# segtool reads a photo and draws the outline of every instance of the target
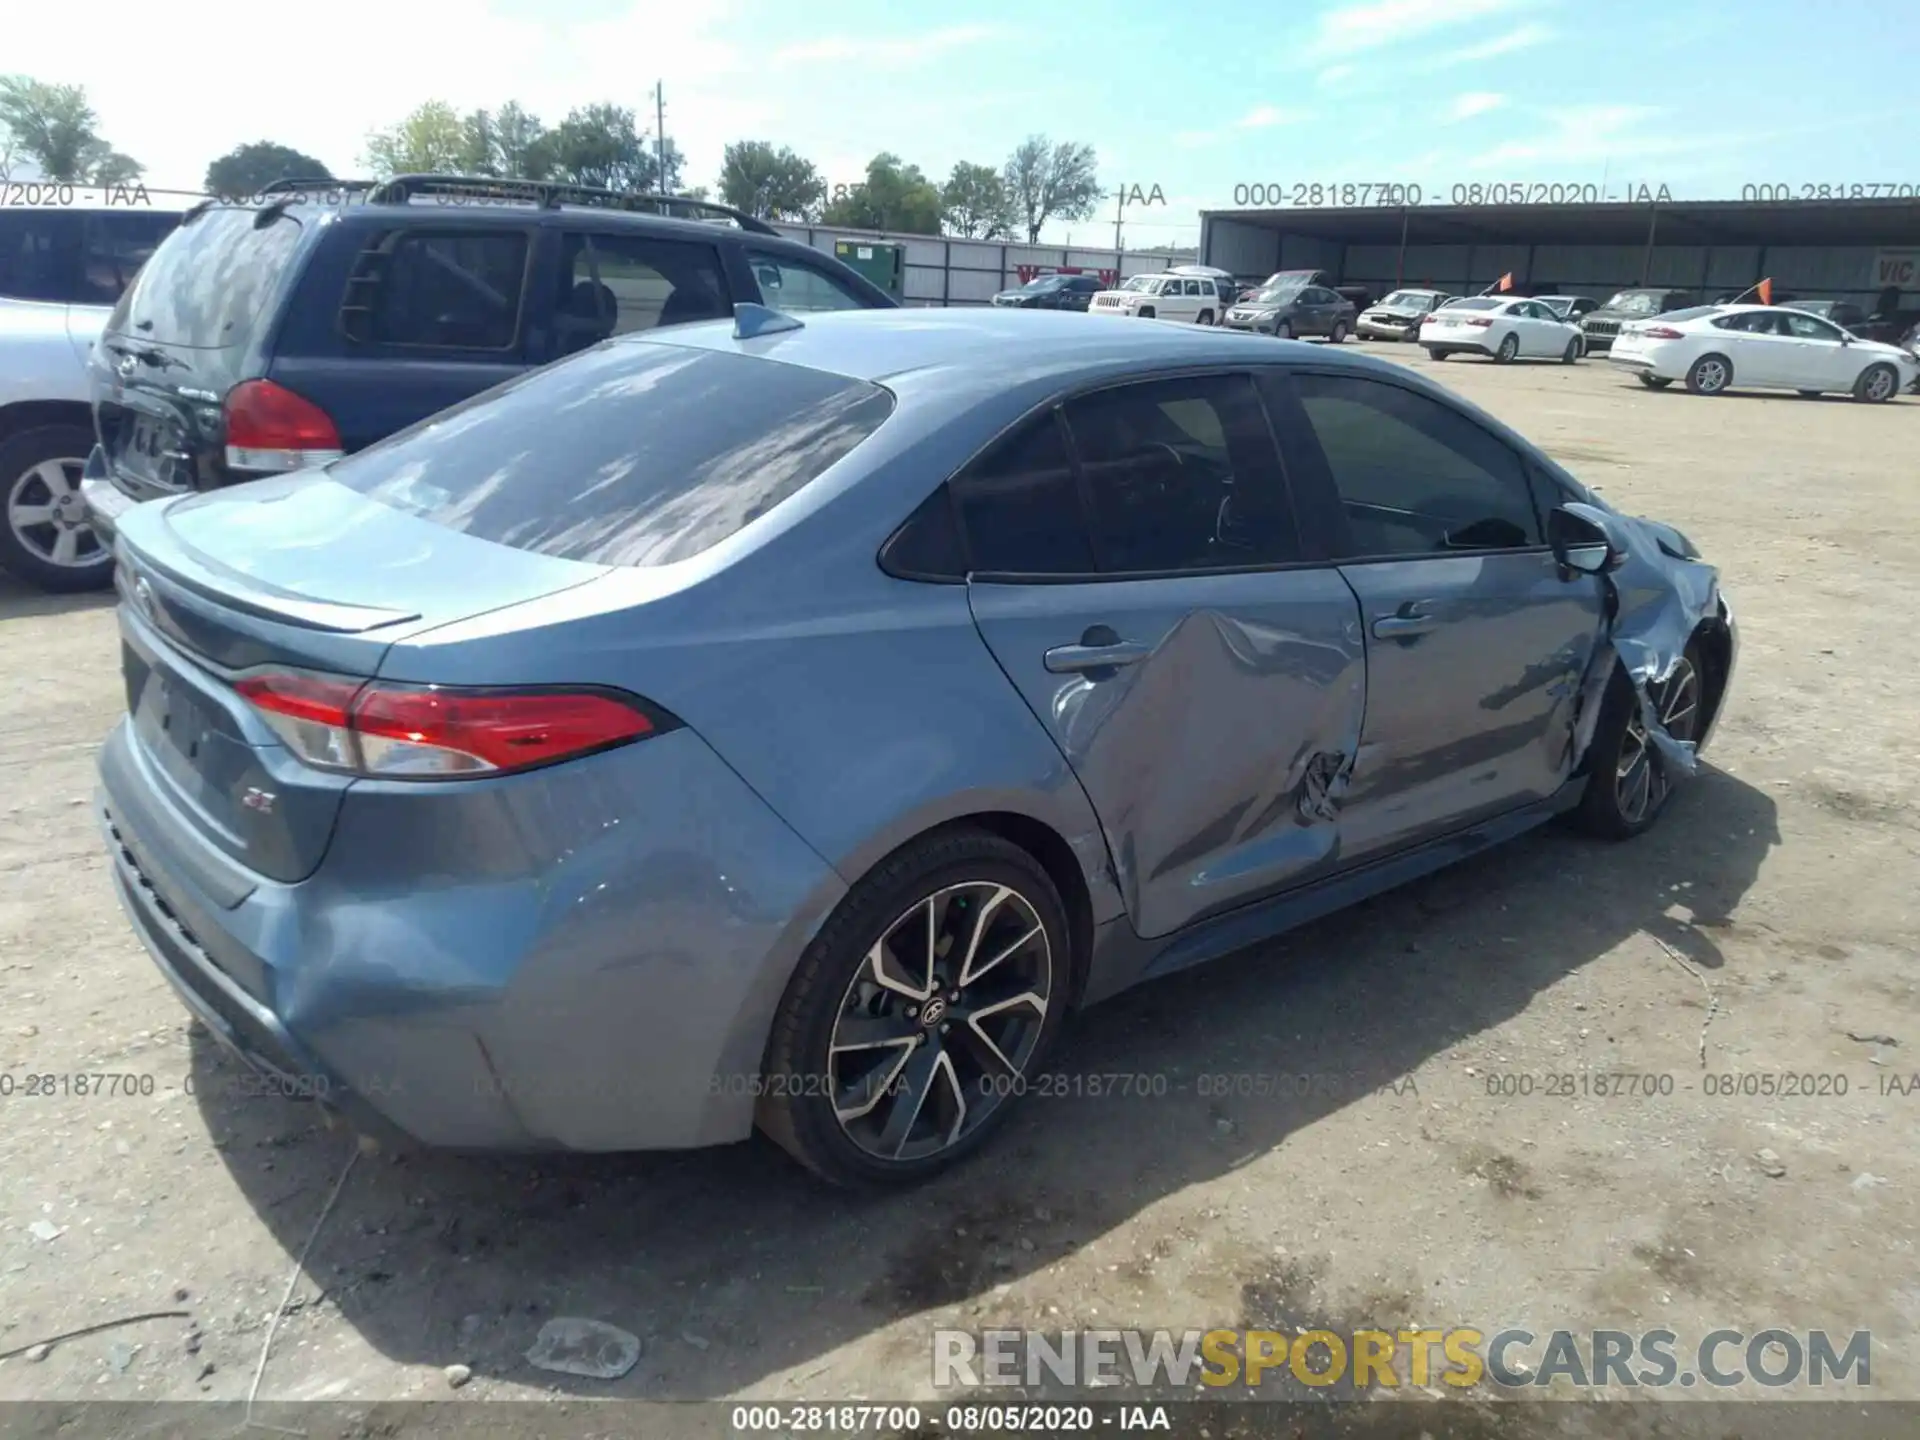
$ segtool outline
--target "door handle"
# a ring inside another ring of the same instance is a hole
[[[1403,639],[1422,635],[1438,627],[1441,621],[1426,612],[1422,602],[1408,602],[1401,607],[1398,613],[1376,619],[1371,626],[1373,636],[1383,639]]]
[[[1138,642],[1119,641],[1114,643],[1094,645],[1078,644],[1058,646],[1047,650],[1044,655],[1045,668],[1052,673],[1077,673],[1132,665],[1146,658],[1151,652],[1151,646]]]

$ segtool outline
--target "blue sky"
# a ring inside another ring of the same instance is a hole
[[[1200,208],[1228,208],[1242,183],[1399,181],[1436,193],[1459,182],[1665,183],[1677,198],[1737,198],[1744,183],[1920,184],[1915,102],[1920,10],[1886,0],[1428,0],[1221,0],[1199,7],[1140,0],[1047,7],[993,0],[922,9],[876,0],[800,6],[784,0],[490,0],[329,0],[325,13],[261,10],[255,0],[198,0],[192,25],[147,0],[101,0],[84,14],[43,5],[9,21],[7,69],[88,86],[110,141],[145,162],[154,183],[192,188],[213,156],[247,139],[272,138],[317,155],[339,174],[359,173],[364,133],[434,96],[465,108],[517,98],[552,122],[571,105],[609,98],[645,110],[655,78],[665,80],[668,131],[692,160],[692,181],[710,183],[727,140],[759,137],[795,147],[836,183],[857,180],[873,152],[890,148],[939,179],[957,159],[997,162],[1029,132],[1094,144],[1108,185],[1160,186],[1168,205],[1128,211],[1128,243],[1192,243]],[[1111,243],[1112,206],[1093,220],[1049,227],[1048,238]]]

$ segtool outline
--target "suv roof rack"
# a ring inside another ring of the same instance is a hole
[[[258,194],[273,194],[285,192],[302,192],[351,191],[372,189],[379,183],[371,180],[354,180],[331,177],[287,177],[272,182],[262,187]]]
[[[775,237],[781,233],[766,222],[724,204],[680,196],[621,191],[566,183],[492,177],[437,174],[404,174],[370,185],[367,204],[405,204],[415,196],[458,196],[470,199],[531,203],[550,209],[568,205],[696,218],[706,215],[729,219],[745,231]],[[351,184],[356,187],[365,182],[333,182],[337,187]]]

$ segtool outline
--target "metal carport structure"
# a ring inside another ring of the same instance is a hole
[[[1281,269],[1323,268],[1347,283],[1379,289],[1401,284],[1434,286],[1460,293],[1480,290],[1512,271],[1517,288],[1600,295],[1630,284],[1664,285],[1704,292],[1741,289],[1768,275],[1784,290],[1871,305],[1887,287],[1920,293],[1920,198],[1796,202],[1676,201],[1559,205],[1426,206],[1202,211],[1200,260],[1254,279]]]

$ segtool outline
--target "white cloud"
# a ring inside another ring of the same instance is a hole
[[[959,47],[976,44],[999,37],[1001,32],[994,27],[982,25],[963,25],[942,28],[922,34],[884,37],[850,36],[829,36],[776,50],[771,57],[774,63],[841,62],[860,61],[898,63],[910,63]]]
[[[1445,52],[1430,62],[1430,68],[1444,68],[1486,60],[1536,46],[1553,38],[1553,33],[1547,26],[1534,22],[1529,22],[1495,36]]]
[[[1259,129],[1294,123],[1306,117],[1303,112],[1284,109],[1270,105],[1262,105],[1256,107],[1234,123],[1237,129]]]
[[[1446,117],[1449,121],[1457,122],[1488,113],[1507,104],[1507,96],[1489,92],[1470,92],[1457,96],[1447,110]]]
[[[1532,139],[1504,143],[1473,158],[1470,167],[1484,171],[1528,163],[1604,165],[1612,162],[1691,153],[1709,145],[1723,145],[1724,137],[1692,137],[1669,131],[1644,131],[1640,127],[1665,113],[1658,107],[1617,104],[1592,104],[1539,111],[1543,127]]]
[[[1402,42],[1513,8],[1525,0],[1364,0],[1335,8],[1322,13],[1310,50],[1320,56],[1350,55]]]

